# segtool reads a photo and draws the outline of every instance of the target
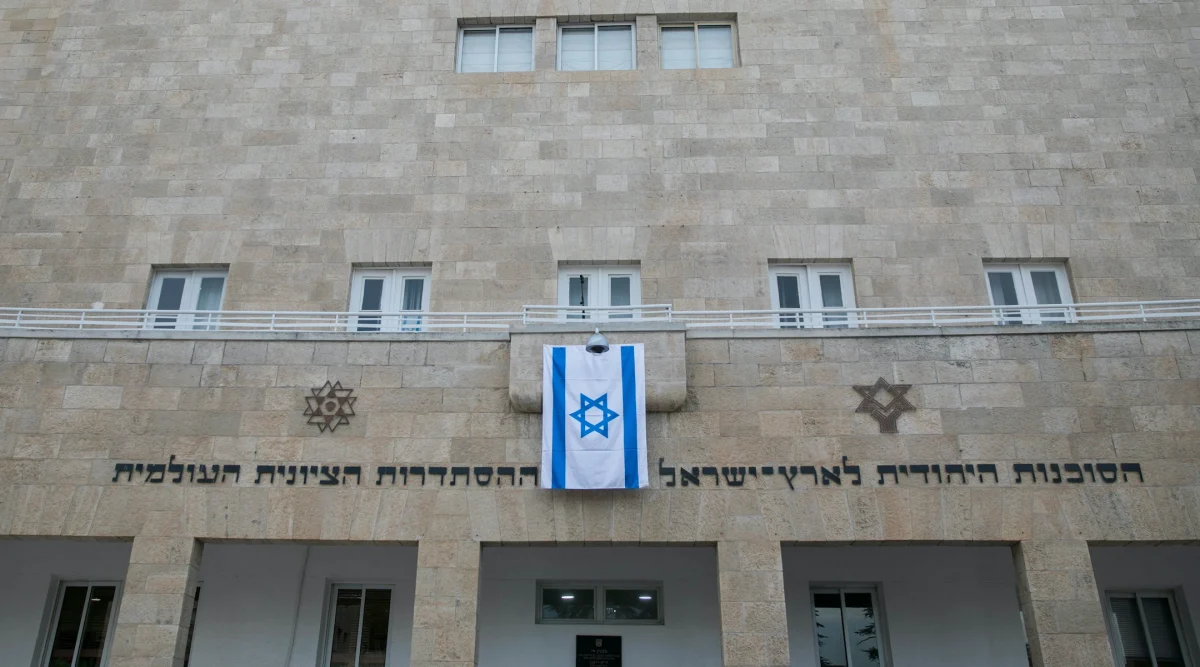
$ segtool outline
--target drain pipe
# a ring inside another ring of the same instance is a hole
[[[285,660],[283,667],[291,667],[295,641],[298,627],[299,613],[301,606],[304,586],[311,547],[311,545],[305,545],[303,561],[299,579],[299,583],[293,615],[293,623]]]

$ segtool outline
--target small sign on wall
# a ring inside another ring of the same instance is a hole
[[[610,636],[576,635],[576,667],[621,667],[621,636]]]

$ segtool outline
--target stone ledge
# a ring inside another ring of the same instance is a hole
[[[611,326],[606,325],[600,328],[612,345],[642,343],[646,349],[646,407],[648,412],[671,412],[681,410],[687,399],[685,332],[681,325],[640,325],[628,323]],[[510,335],[509,395],[512,406],[517,412],[542,413],[543,345],[573,345],[584,344],[595,325],[556,325],[513,331]]]

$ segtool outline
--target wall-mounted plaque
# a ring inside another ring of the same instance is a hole
[[[576,635],[576,667],[621,667],[621,636],[610,636]]]

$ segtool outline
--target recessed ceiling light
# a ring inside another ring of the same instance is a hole
[[[560,597],[564,600],[572,600],[574,599],[574,595],[563,595]]]
[[[638,596],[640,600],[651,600],[653,596],[647,595]]]

